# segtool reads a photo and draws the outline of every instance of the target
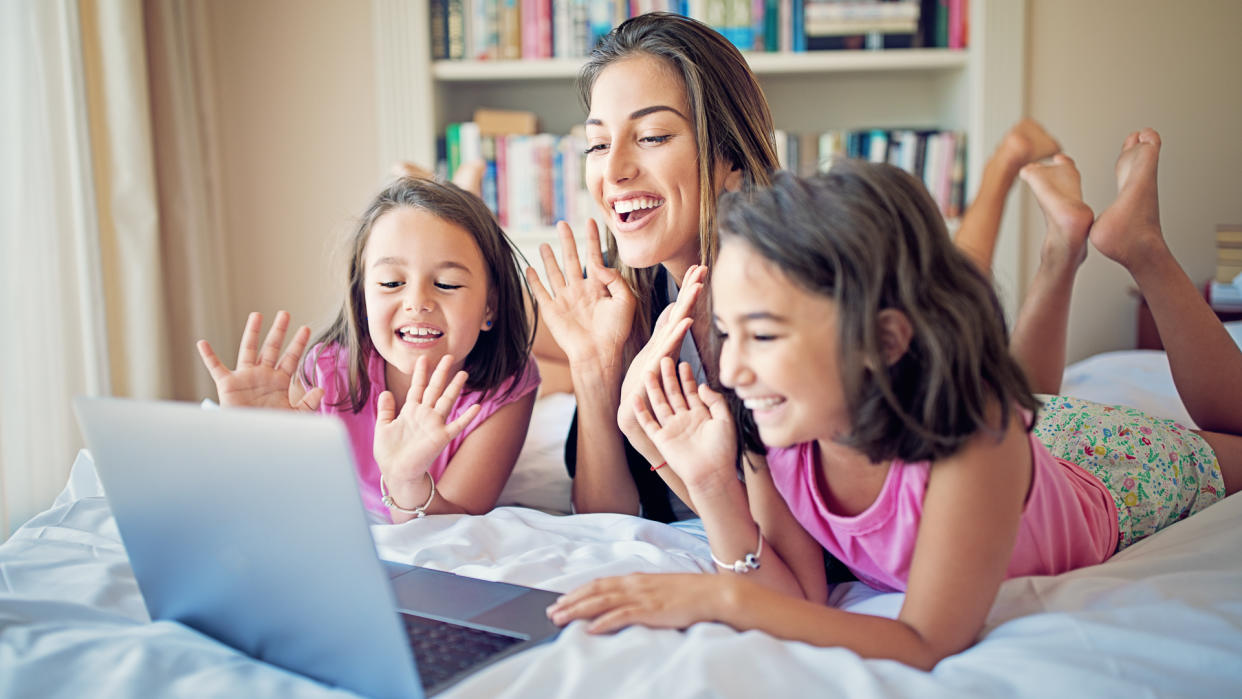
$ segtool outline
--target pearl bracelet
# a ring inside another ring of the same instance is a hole
[[[763,537],[760,529],[756,550],[752,553],[748,553],[742,558],[730,564],[721,561],[711,554],[711,558],[716,565],[727,569],[731,569],[734,573],[743,574],[760,567],[760,562],[759,558],[762,551]]]
[[[430,506],[436,495],[436,484],[434,479],[429,472],[426,474],[431,484],[430,493],[427,500],[422,506],[412,509],[408,509],[396,504],[392,497],[388,494],[385,482],[382,473],[379,480],[381,498],[381,502],[387,507],[400,512],[414,515],[415,518],[423,518],[426,514],[426,509]]]

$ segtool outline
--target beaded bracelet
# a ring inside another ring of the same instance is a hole
[[[427,472],[427,476],[430,481],[431,485],[430,493],[426,502],[421,506],[414,509],[408,509],[396,504],[392,497],[388,494],[385,481],[381,473],[379,484],[380,486],[381,502],[387,507],[400,512],[414,515],[415,518],[423,518],[426,514],[426,510],[431,504],[436,495],[436,484],[434,478]]]
[[[711,558],[715,564],[723,568],[730,569],[735,573],[740,574],[744,574],[752,570],[757,570],[760,566],[760,562],[759,558],[762,551],[763,539],[762,532],[760,529],[756,550],[752,553],[748,553],[742,558],[730,564],[721,561],[711,554]]]

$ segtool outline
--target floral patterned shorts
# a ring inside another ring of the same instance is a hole
[[[1113,496],[1119,519],[1118,551],[1224,498],[1225,490],[1219,464],[1214,451],[1197,433],[1173,420],[1155,417],[1137,409],[1124,406],[1108,406],[1067,396],[1039,396],[1045,402],[1038,414],[1033,432],[1055,457],[1077,464],[1100,479]]]

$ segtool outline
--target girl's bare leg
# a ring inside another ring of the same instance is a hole
[[[1191,417],[1203,430],[1242,436],[1242,353],[1206,302],[1198,287],[1186,274],[1168,248],[1160,225],[1157,186],[1157,168],[1161,140],[1152,128],[1128,135],[1116,165],[1118,197],[1099,217],[1089,232],[1091,242],[1101,253],[1123,265],[1130,272],[1148,304],[1169,359],[1175,385]]]
[[[1011,341],[1011,351],[1025,370],[1033,392],[1054,394],[1059,392],[1065,364],[1069,310],[1076,272],[1086,257],[1088,233],[1093,221],[1093,212],[1083,200],[1079,173],[1072,159],[1058,153],[1050,162],[1028,164],[1019,173],[1032,190],[1043,212],[1047,228],[1042,248],[1040,265],[1018,315]]]

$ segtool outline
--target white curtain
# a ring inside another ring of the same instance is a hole
[[[148,23],[158,32],[182,33],[188,12],[183,1],[153,3],[145,14],[142,0],[5,0],[0,3],[0,127],[0,232],[3,236],[0,365],[0,535],[4,536],[48,505],[63,486],[73,457],[82,443],[70,403],[76,394],[163,397],[201,395],[186,351],[174,362],[169,349],[216,330],[210,302],[220,285],[202,277],[204,266],[222,260],[212,210],[210,159],[205,159],[196,80],[180,91],[169,86],[177,76],[195,72],[194,43],[161,36],[159,66],[172,65],[154,82],[163,102],[152,105],[147,50]],[[153,106],[158,113],[182,113],[161,130],[161,141],[173,144],[164,158],[170,184],[158,188]],[[160,195],[180,212],[171,232],[160,231]],[[173,328],[170,306],[191,316]],[[192,172],[171,166],[183,157],[194,157]]]

